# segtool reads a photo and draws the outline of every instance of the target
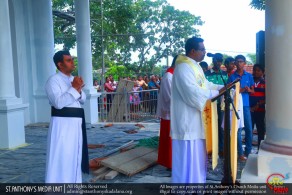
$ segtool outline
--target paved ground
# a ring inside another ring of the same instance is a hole
[[[43,183],[45,176],[46,147],[47,143],[47,133],[48,129],[47,124],[28,125],[25,129],[26,139],[26,145],[22,147],[11,150],[0,150],[0,183]],[[112,150],[132,140],[137,140],[157,136],[159,131],[159,123],[147,123],[149,124],[144,124],[145,128],[140,129],[132,124],[114,124],[112,127],[104,128],[102,124],[95,125],[87,127],[88,144],[104,144],[105,148],[89,149],[89,154],[90,158],[102,157]],[[156,165],[131,177],[128,177],[120,174],[112,180],[102,181],[103,180],[96,181],[99,183],[107,182],[114,183],[157,183],[170,182],[171,172],[166,170],[167,169],[159,165]],[[207,181],[211,183],[220,183],[223,176],[223,160],[219,158],[219,163],[215,171],[211,170],[211,164],[209,158]],[[239,162],[238,165],[238,179],[240,179],[240,175],[245,163]],[[91,175],[83,175],[83,182],[88,183],[93,176]],[[138,133],[130,134],[123,132],[130,129],[137,129]]]

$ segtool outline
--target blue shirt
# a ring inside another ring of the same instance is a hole
[[[245,88],[247,85],[250,89],[253,85],[254,87],[254,81],[253,76],[249,73],[245,71],[241,77],[237,72],[235,72],[229,77],[228,82],[228,83],[232,82],[238,78],[240,78],[240,88]],[[243,106],[250,106],[249,101],[249,93],[247,92],[243,92],[242,95],[243,102]]]
[[[148,84],[149,90],[154,89],[158,89],[153,81],[150,81]],[[157,91],[151,91],[150,94],[150,96],[157,96]]]

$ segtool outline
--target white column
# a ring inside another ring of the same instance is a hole
[[[28,43],[29,32],[28,17],[27,18],[29,12],[27,8],[27,1],[9,0],[10,15],[11,25],[12,47],[13,58],[14,66],[15,86],[15,90],[16,96],[22,99],[23,103],[28,103],[29,107],[24,110],[25,124],[26,125],[31,123],[31,119],[30,114],[34,109],[31,107],[35,104],[31,103],[30,102],[32,91],[32,83],[31,79],[32,77],[31,64],[29,60],[31,59],[30,50],[31,46]]]
[[[0,57],[1,61],[0,62],[1,69],[0,74],[0,83],[2,84],[0,90],[0,95],[1,99],[6,98],[4,99],[11,98],[16,98],[15,93],[14,83],[14,79],[10,78],[14,78],[13,71],[12,49],[11,41],[11,37],[10,22],[9,13],[8,0],[5,0],[0,2],[0,7],[1,11],[0,12],[1,16],[0,29],[1,34],[0,39],[0,50],[1,48]],[[9,85],[7,81],[9,81]],[[6,83],[6,85],[4,84],[2,83]]]
[[[291,88],[292,57],[291,53],[292,49],[292,25],[291,21],[292,17],[292,13],[290,9],[292,6],[292,0],[286,0],[276,1],[270,0],[266,0],[266,28],[265,32],[266,72],[266,138],[261,144],[257,159],[254,163],[257,163],[256,180],[263,183],[268,176],[275,173],[279,173],[285,176],[290,175],[290,178],[285,180],[283,183],[292,182],[292,108],[291,101],[292,97]],[[252,176],[248,176],[252,166],[252,159],[247,164],[247,169],[242,176],[244,181],[250,183]]]
[[[1,0],[0,3],[0,60],[1,58],[0,65],[0,121],[0,148],[11,148],[16,147],[25,143],[24,124],[24,110],[28,105],[23,104],[21,99],[16,97],[15,92],[15,88],[13,62],[12,51],[11,34],[11,30],[9,12],[9,5],[8,0]]]
[[[78,67],[79,75],[83,77],[85,84],[84,90],[87,96],[86,102],[84,106],[86,118],[86,122],[93,124],[98,122],[98,115],[97,96],[98,96],[96,91],[93,87],[92,64],[91,40],[90,23],[89,0],[74,0],[75,8],[76,36],[77,34],[77,47]]]
[[[34,97],[36,106],[35,111],[35,122],[48,122],[50,118],[50,108],[45,91],[44,87],[47,80],[52,75],[56,72],[56,68],[53,61],[54,51],[54,44],[53,25],[52,4],[52,0],[31,0],[32,22],[33,29],[31,34],[33,42],[32,43],[33,56],[34,78]]]

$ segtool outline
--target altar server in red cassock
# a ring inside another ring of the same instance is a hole
[[[175,67],[175,61],[177,57],[178,56],[175,56],[172,63],[171,67],[167,69],[167,70],[162,79],[158,99],[157,116],[160,117],[161,121],[160,126],[160,136],[159,140],[158,157],[158,164],[170,169],[172,168],[172,141],[170,135],[170,108],[171,88],[172,78]]]

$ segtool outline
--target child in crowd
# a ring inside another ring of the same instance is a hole
[[[250,93],[250,106],[252,122],[252,126],[253,128],[255,123],[256,124],[258,136],[258,148],[259,148],[261,141],[264,140],[265,132],[265,81],[263,77],[264,73],[264,67],[258,64],[255,64],[253,68],[254,84],[254,93]]]

